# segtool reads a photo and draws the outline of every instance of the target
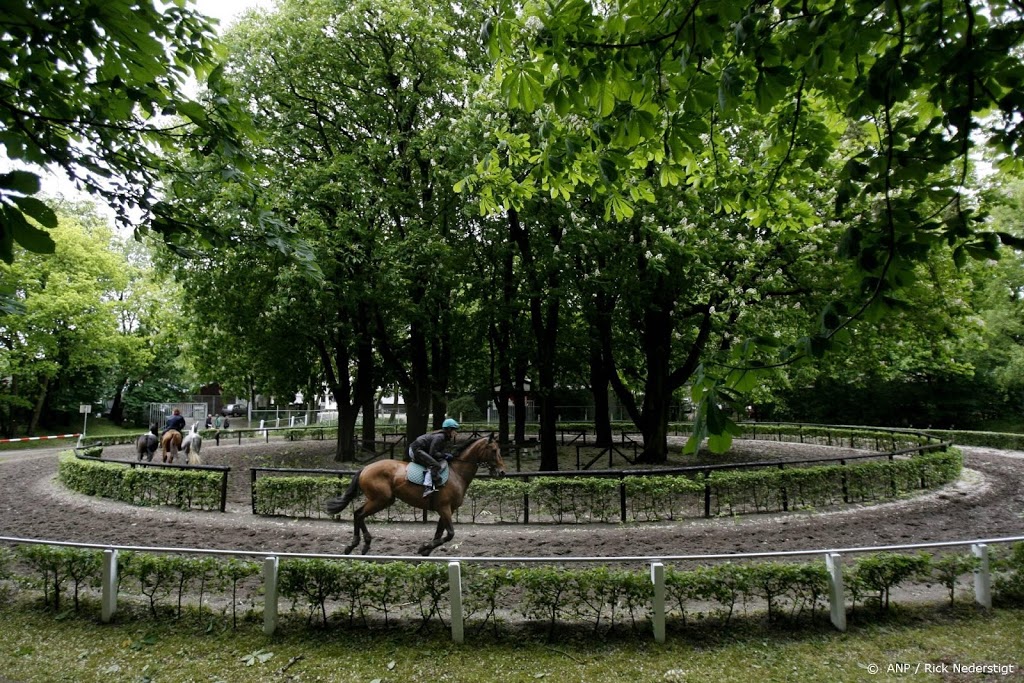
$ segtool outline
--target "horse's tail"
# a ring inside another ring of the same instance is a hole
[[[359,480],[362,469],[353,476],[353,477],[348,489],[340,496],[333,497],[327,500],[325,504],[325,509],[331,515],[335,515],[344,510],[359,493]]]

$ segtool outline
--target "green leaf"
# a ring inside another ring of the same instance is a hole
[[[10,198],[22,211],[26,215],[31,217],[47,228],[56,228],[58,224],[58,220],[54,211],[46,204],[42,201],[34,197],[27,196],[23,197],[14,196]]]
[[[37,253],[47,254],[55,252],[55,244],[48,233],[29,224],[20,210],[12,206],[4,207],[5,225],[3,226],[5,235],[9,232],[13,240],[29,251]],[[4,260],[9,262],[7,253],[2,253]]]
[[[0,174],[0,188],[6,189],[24,194],[36,194],[40,189],[40,180],[37,174],[26,171],[17,170],[4,174]]]
[[[727,433],[721,434],[711,434],[708,438],[708,448],[714,453],[719,454],[727,452],[730,449],[733,438],[731,434]]]

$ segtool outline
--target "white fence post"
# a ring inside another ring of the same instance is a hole
[[[662,644],[666,639],[666,626],[665,621],[666,617],[665,600],[665,568],[663,562],[656,561],[651,563],[651,580],[653,584],[653,594],[652,603],[653,613],[652,617],[654,638],[657,643]]]
[[[101,614],[101,621],[108,624],[117,610],[118,564],[118,551],[114,549],[106,549],[103,553],[102,563]]]
[[[837,553],[830,553],[825,556],[829,585],[831,621],[837,630],[845,632],[847,628],[846,618],[845,595],[842,570],[842,556]]]
[[[264,558],[263,568],[265,596],[264,611],[264,634],[271,635],[276,631],[278,620],[278,580],[279,558],[274,556]]]
[[[979,561],[977,568],[974,571],[974,576],[975,598],[976,602],[986,608],[992,608],[990,562],[988,548],[987,544],[981,543],[971,545],[972,553]]]
[[[451,626],[452,638],[455,643],[462,644],[464,641],[464,623],[462,597],[461,574],[461,567],[459,562],[455,561],[451,561],[448,565],[448,571],[450,590]]]

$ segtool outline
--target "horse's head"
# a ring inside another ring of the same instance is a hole
[[[149,432],[154,435],[158,435],[158,425],[155,423],[150,423],[150,425]]]
[[[479,460],[486,463],[488,466],[490,476],[500,478],[505,476],[505,465],[502,458],[499,444],[492,433],[486,440],[482,446],[483,450]]]

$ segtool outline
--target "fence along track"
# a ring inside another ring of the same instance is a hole
[[[846,631],[846,593],[843,580],[843,557],[849,555],[959,547],[969,546],[978,563],[974,573],[974,600],[984,608],[992,608],[991,578],[989,546],[1024,541],[1023,536],[880,546],[730,554],[599,557],[449,557],[397,556],[356,556],[316,553],[270,552],[93,544],[0,536],[0,543],[46,545],[101,550],[103,554],[101,585],[101,619],[108,623],[117,611],[118,557],[119,552],[138,552],[263,558],[264,619],[263,628],[265,634],[272,635],[278,627],[278,576],[280,559],[315,559],[348,562],[373,562],[446,563],[448,568],[451,639],[458,644],[464,642],[462,566],[472,564],[515,564],[532,563],[557,565],[595,563],[607,564],[642,563],[649,567],[653,591],[650,614],[653,636],[658,644],[666,641],[665,563],[687,561],[710,562],[809,556],[822,556],[828,573],[830,620],[836,629]]]

